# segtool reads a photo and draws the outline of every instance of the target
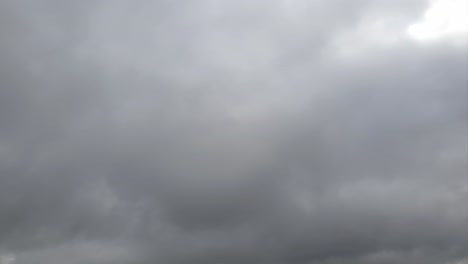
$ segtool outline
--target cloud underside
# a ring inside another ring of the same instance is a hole
[[[22,264],[155,264],[238,264],[360,264],[466,264],[468,253],[468,124],[468,58],[466,46],[444,39],[424,44],[407,32],[409,27],[419,21],[430,3],[421,0],[403,1],[344,1],[225,0],[178,1],[81,1],[66,3],[54,0],[34,1],[22,0],[0,2],[0,225],[0,262]]]

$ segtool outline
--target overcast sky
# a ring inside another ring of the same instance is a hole
[[[468,264],[468,36],[467,5],[465,0],[134,0],[93,1],[33,0],[0,0],[0,264]]]

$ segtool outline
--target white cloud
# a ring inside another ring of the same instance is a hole
[[[415,39],[422,42],[430,42],[442,39],[450,39],[458,41],[466,41],[468,34],[468,2],[464,0],[435,0],[427,10],[422,20],[410,26],[407,31],[410,36]]]

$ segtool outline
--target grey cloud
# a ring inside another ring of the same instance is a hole
[[[17,264],[48,263],[125,263],[148,264],[217,263],[330,264],[353,263],[457,263],[468,256],[467,167],[468,153],[467,102],[467,50],[445,44],[421,45],[405,37],[391,48],[376,46],[353,57],[341,57],[336,41],[341,35],[352,34],[371,17],[387,19],[401,29],[419,18],[428,4],[424,1],[207,1],[93,1],[25,1],[0,2],[0,244],[0,254],[15,254]]]

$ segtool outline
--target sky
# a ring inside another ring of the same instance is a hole
[[[468,9],[466,1],[458,0],[116,0],[110,1],[0,0],[0,264],[396,264],[468,264]]]

